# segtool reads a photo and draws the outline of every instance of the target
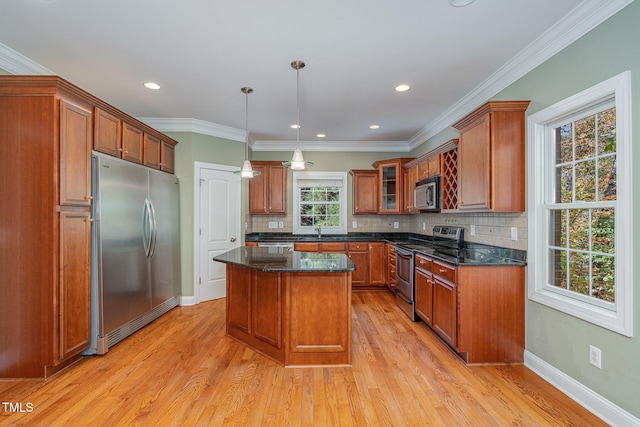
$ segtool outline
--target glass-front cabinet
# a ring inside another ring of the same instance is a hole
[[[403,205],[403,182],[402,165],[413,159],[409,158],[398,158],[394,159],[384,160],[374,162],[372,166],[378,170],[380,182],[379,188],[380,194],[379,200],[380,204],[378,212],[383,214],[396,213],[400,213],[404,212]]]

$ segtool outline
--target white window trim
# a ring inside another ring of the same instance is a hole
[[[300,194],[298,182],[303,179],[324,180],[342,180],[342,186],[340,189],[340,227],[322,227],[322,234],[332,235],[341,234],[347,234],[347,172],[318,172],[320,171],[298,172],[294,171],[293,176],[293,234],[316,234],[317,232],[314,227],[301,226],[300,221]]]
[[[629,337],[633,336],[633,280],[632,147],[631,75],[629,70],[534,114],[528,117],[527,177],[528,205],[529,210],[528,221],[528,298],[539,303]],[[616,300],[613,311],[548,289],[549,267],[547,249],[549,241],[548,231],[548,213],[545,207],[545,194],[551,193],[544,185],[553,185],[552,180],[546,179],[549,172],[548,164],[553,164],[553,150],[545,150],[544,144],[553,139],[553,123],[582,109],[586,109],[613,98],[616,109],[616,151],[617,181],[623,185],[617,185],[617,196],[615,218],[615,272]]]

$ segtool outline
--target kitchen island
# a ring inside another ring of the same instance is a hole
[[[226,263],[226,278],[227,301],[226,325],[227,335],[243,343],[256,351],[285,366],[351,365],[351,276],[356,267],[345,254],[297,252],[287,248],[241,247],[214,257],[214,261]]]

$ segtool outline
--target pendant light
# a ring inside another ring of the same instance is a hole
[[[299,70],[305,67],[305,63],[298,60],[291,63],[291,67],[296,70],[297,84],[296,88],[297,98],[297,121],[295,125],[296,129],[296,139],[297,145],[291,161],[282,162],[283,165],[289,167],[293,170],[304,170],[308,166],[313,166],[313,162],[305,162],[302,152],[299,146],[300,119],[299,94]]]
[[[245,108],[246,112],[245,117],[245,127],[246,131],[245,138],[245,159],[242,166],[242,170],[234,172],[236,174],[240,174],[241,178],[252,178],[261,174],[261,172],[253,169],[248,157],[249,134],[248,125],[248,95],[253,92],[253,89],[249,87],[244,87],[240,89],[245,95],[246,100],[246,104]]]

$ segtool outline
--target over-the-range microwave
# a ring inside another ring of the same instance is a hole
[[[415,208],[421,211],[440,211],[441,199],[441,178],[439,174],[434,176],[430,177],[416,183],[416,186],[414,192],[414,204]]]

